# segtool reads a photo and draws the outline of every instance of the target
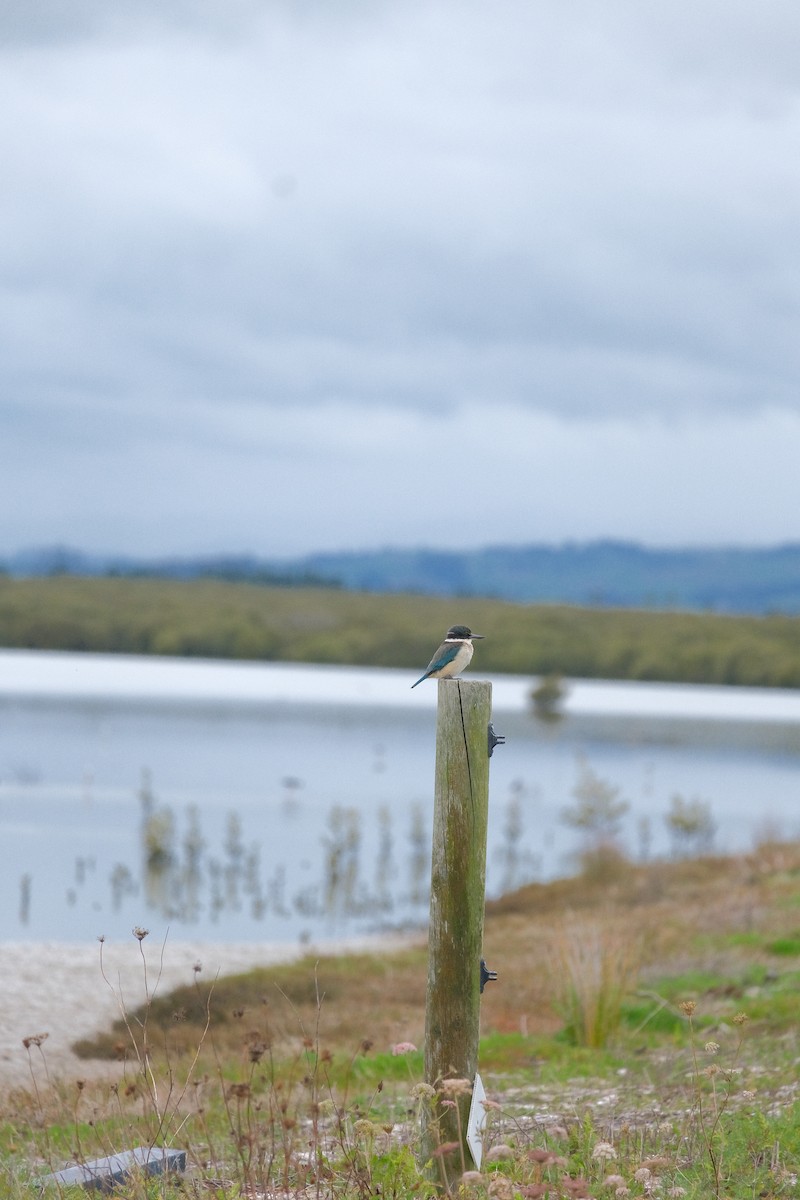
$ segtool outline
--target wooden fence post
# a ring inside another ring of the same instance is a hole
[[[457,1143],[459,1147],[434,1158],[430,1178],[450,1181],[474,1164],[465,1138],[471,1097],[466,1088],[447,1080],[474,1080],[478,1057],[480,1004],[480,978],[484,917],[489,764],[488,729],[491,717],[491,683],[457,679],[438,681],[438,708],[425,1042],[425,1081],[436,1091],[422,1103],[422,1164],[427,1163],[442,1144]]]

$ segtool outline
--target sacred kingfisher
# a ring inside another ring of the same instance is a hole
[[[473,655],[472,639],[482,639],[484,635],[474,634],[467,626],[455,625],[448,630],[444,640],[435,653],[423,675],[411,687],[415,687],[427,678],[455,678],[469,665]]]

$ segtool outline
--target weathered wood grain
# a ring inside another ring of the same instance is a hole
[[[433,1176],[441,1178],[441,1164],[450,1178],[473,1165],[465,1138],[470,1100],[469,1092],[447,1081],[457,1079],[473,1081],[477,1067],[480,1020],[480,964],[483,943],[489,767],[487,730],[491,717],[491,684],[487,681],[439,680],[428,970],[426,1002],[425,1081],[437,1091],[423,1107],[423,1156],[427,1161],[443,1143],[458,1142],[460,1148],[434,1164]]]

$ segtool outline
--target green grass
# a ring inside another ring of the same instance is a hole
[[[675,1034],[684,1029],[685,1021],[672,1006],[653,997],[637,1001],[629,1001],[622,1006],[622,1023],[632,1032],[650,1039],[666,1034],[670,1035]]]
[[[793,935],[775,939],[766,944],[766,948],[770,954],[781,957],[796,957],[800,956],[800,936],[796,935]]]

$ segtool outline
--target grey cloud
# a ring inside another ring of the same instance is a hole
[[[501,403],[575,422],[800,409],[798,339],[800,170],[797,165],[800,16],[794,2],[759,8],[737,0],[640,4],[638,0],[471,3],[353,3],[338,5],[251,2],[19,0],[0,9],[0,101],[13,118],[0,133],[5,244],[0,255],[0,374],[16,428],[47,418],[67,444],[121,435],[127,413],[133,441],[160,436],[174,408],[189,441],[242,448],[263,411],[314,409],[322,426],[341,405],[421,414],[428,421],[471,404]]]
[[[253,27],[264,7],[255,0],[228,0],[223,4],[198,4],[190,0],[116,0],[111,5],[99,0],[36,0],[35,5],[25,0],[6,0],[0,8],[0,36],[4,45],[50,46],[100,37],[116,40],[171,29],[201,33],[218,37],[242,32]]]

